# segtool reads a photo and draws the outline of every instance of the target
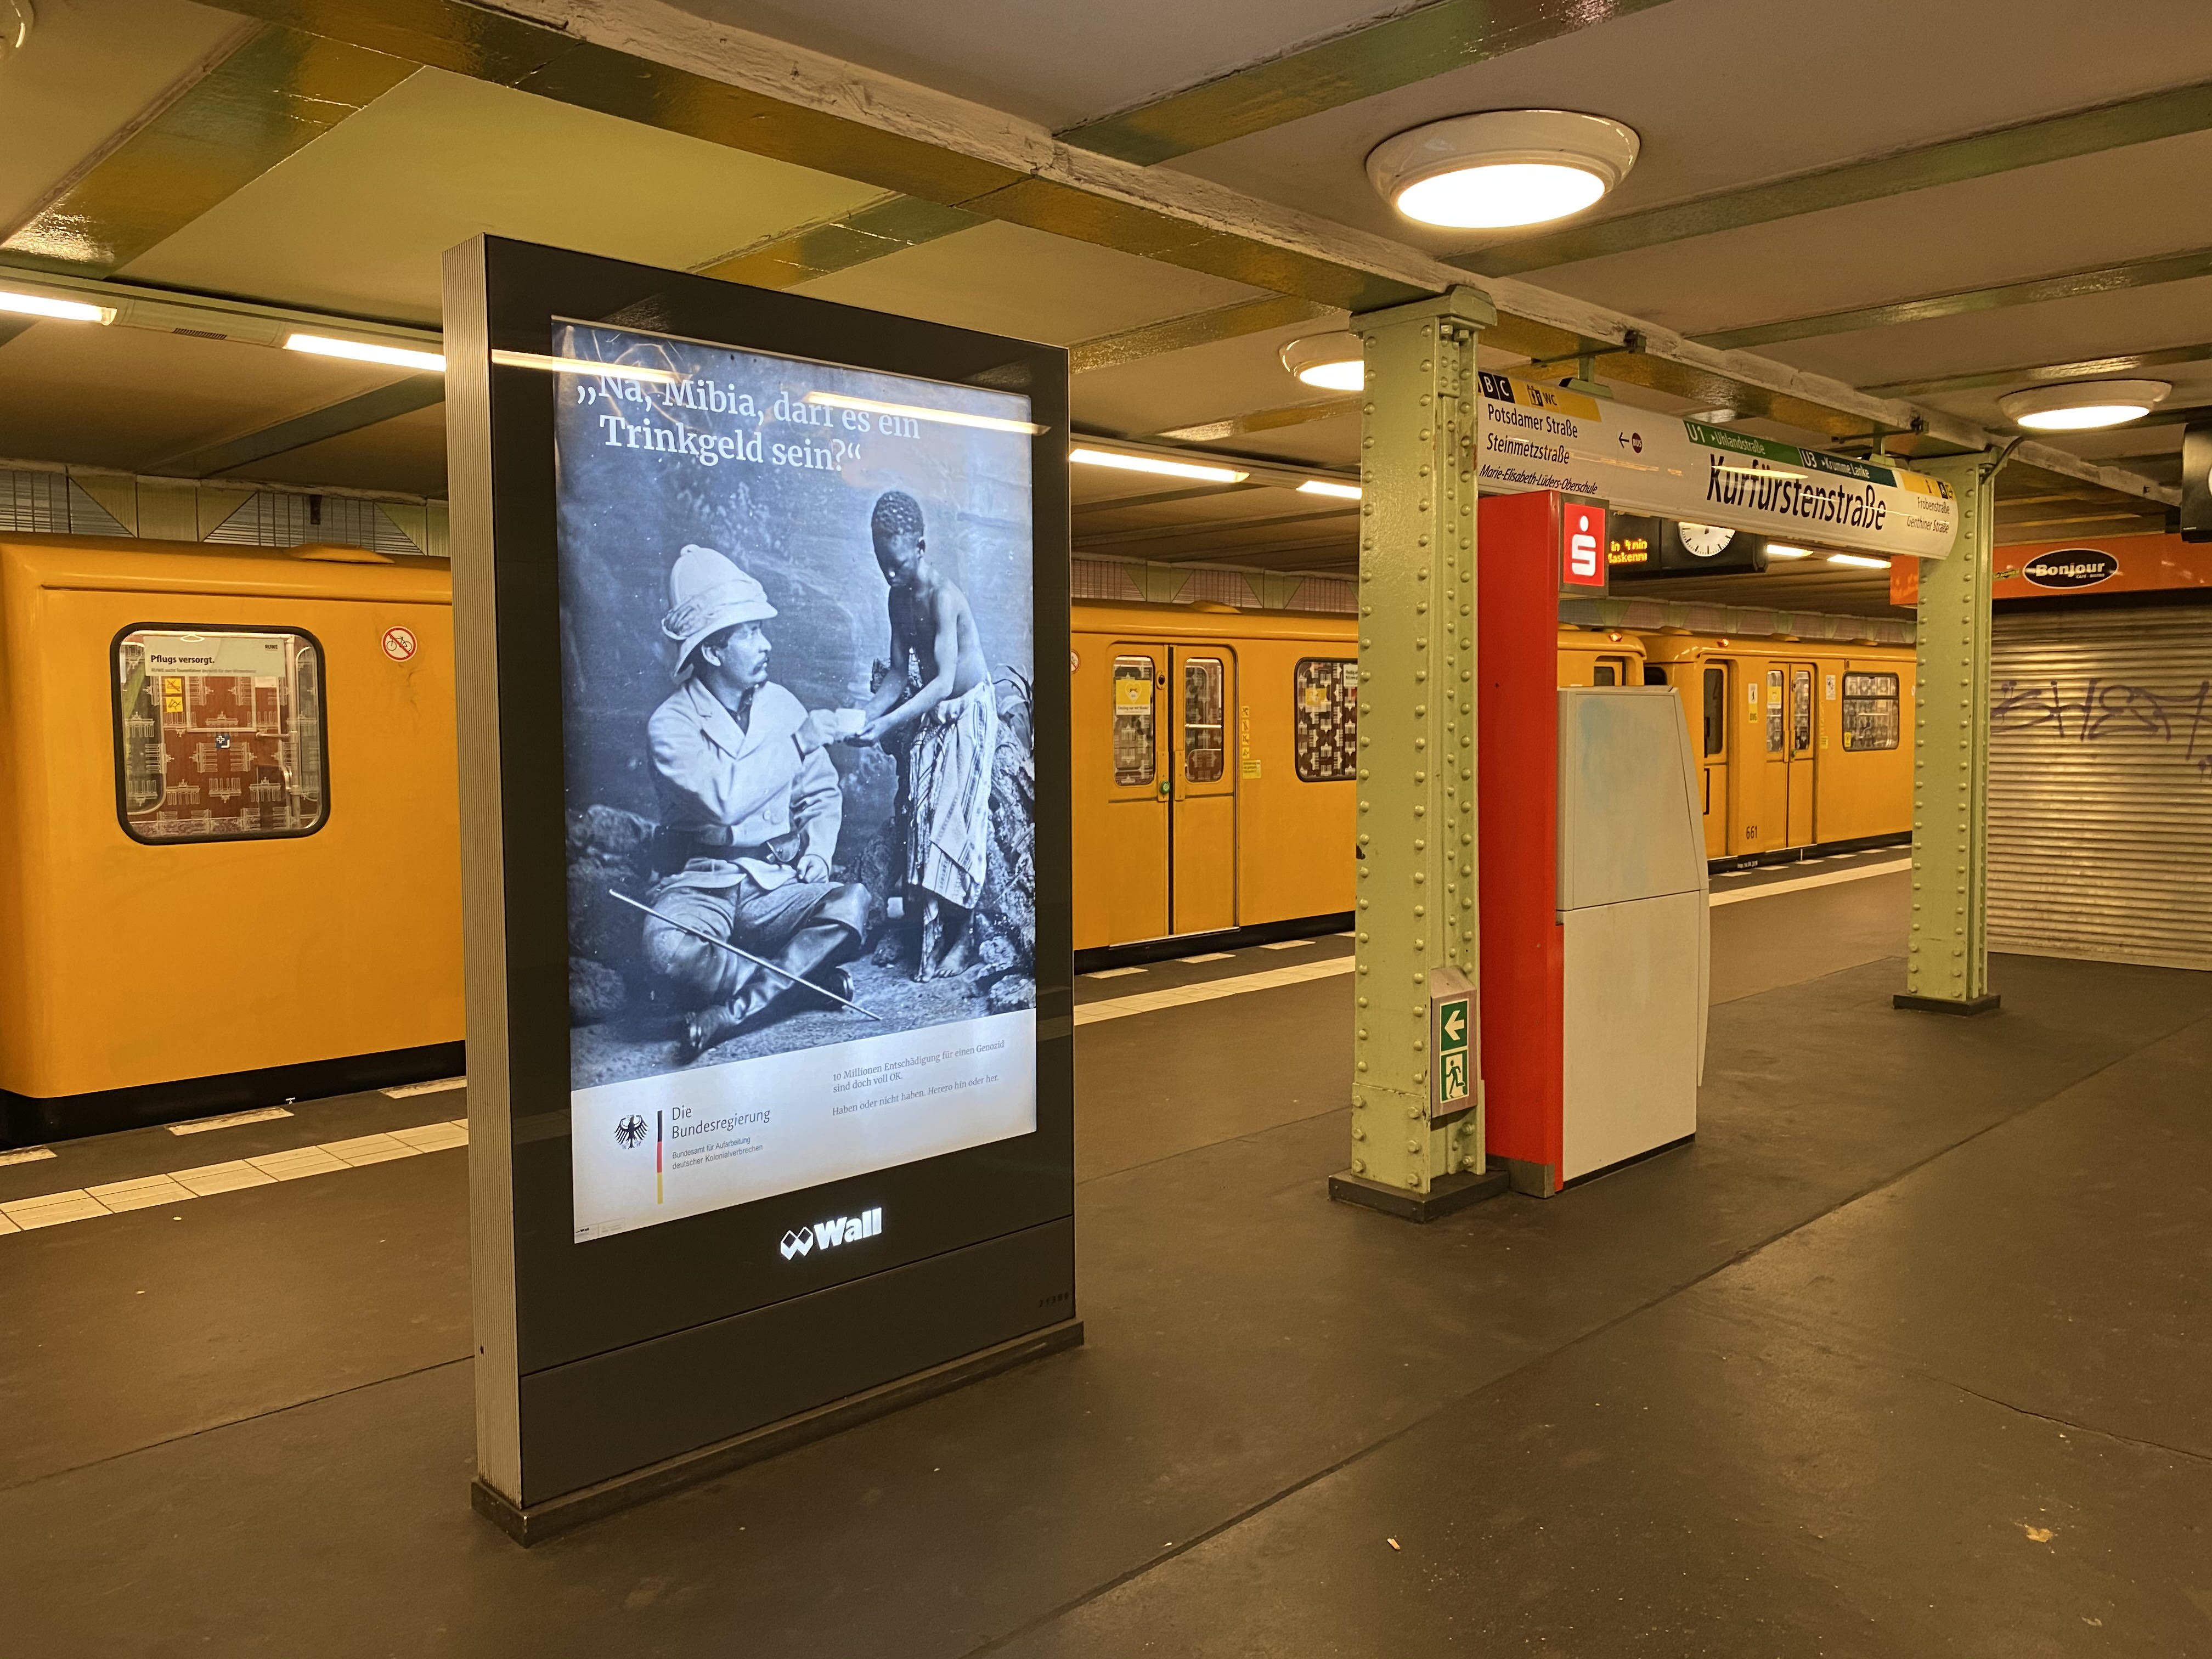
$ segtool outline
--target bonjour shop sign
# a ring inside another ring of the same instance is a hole
[[[2030,586],[2045,589],[2071,590],[2093,587],[2109,581],[2120,573],[2120,559],[2108,551],[2093,548],[2069,548],[2038,554],[2019,566],[2019,576]]]
[[[2212,544],[2191,544],[2170,533],[2087,538],[2075,542],[2000,546],[1996,549],[1993,596],[1999,599],[2056,598],[2078,594],[2212,588]]]
[[[2196,590],[2212,594],[2212,544],[2191,544],[2176,533],[2167,532],[2049,543],[2000,544],[1996,550],[1992,597],[1998,601],[2030,601],[2122,593]],[[1911,606],[1918,601],[1918,566],[1911,561],[1892,565],[1889,600],[1893,605]]]

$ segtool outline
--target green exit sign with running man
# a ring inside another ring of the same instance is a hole
[[[1462,993],[1431,995],[1435,1056],[1436,1111],[1439,1116],[1460,1109],[1468,1103],[1471,1092],[1470,1039],[1473,1022],[1470,995]]]

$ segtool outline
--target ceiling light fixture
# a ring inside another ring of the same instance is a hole
[[[1280,348],[1279,357],[1284,368],[1303,383],[1317,388],[1341,392],[1358,392],[1364,389],[1364,349],[1359,335],[1349,331],[1338,331],[1291,340]]]
[[[35,20],[31,0],[0,0],[0,61],[4,61],[10,52],[23,48]]]
[[[1784,544],[1768,543],[1765,548],[1766,556],[1771,559],[1800,560],[1814,556],[1808,550]]]
[[[1501,229],[1552,222],[1588,208],[1620,184],[1636,161],[1640,143],[1632,129],[1604,117],[1559,110],[1492,111],[1435,122],[1395,136],[1370,152],[1365,166],[1374,187],[1402,215],[1421,223],[1452,228]]]
[[[1688,421],[1717,425],[1730,423],[1740,417],[1740,411],[1731,407],[1722,406],[1707,410],[1690,412],[1682,418]]]
[[[1361,499],[1363,493],[1361,486],[1328,481],[1309,479],[1297,486],[1297,492],[1351,500]]]
[[[2031,430],[2075,431],[2106,428],[2142,417],[2172,391],[2170,383],[2144,380],[2116,380],[2069,383],[2029,388],[2007,395],[1997,401],[2000,412],[2016,425]]]
[[[446,365],[443,355],[389,345],[371,343],[301,332],[290,332],[283,342],[284,349],[318,356],[411,369],[419,372],[443,374]]]
[[[118,313],[114,308],[21,292],[0,291],[0,312],[52,319],[94,322],[105,325],[112,322]]]
[[[1046,426],[997,416],[870,399],[817,391],[807,393],[805,402],[813,404],[848,409],[899,418],[937,422],[1025,435],[1041,434],[1050,429]]]
[[[1242,482],[1250,476],[1248,472],[1219,466],[1170,460],[1158,458],[1109,452],[1084,447],[1070,451],[1069,460],[1074,463],[1213,483],[1230,483]]]
[[[1892,565],[1889,559],[1845,553],[1835,553],[1826,556],[1828,563],[1856,568],[1887,569]]]

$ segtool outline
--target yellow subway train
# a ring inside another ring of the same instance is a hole
[[[450,580],[445,563],[337,548],[211,550],[195,544],[20,534],[0,544],[0,1141],[9,1145],[458,1073],[463,1038]],[[1074,945],[1085,952],[1288,925],[1351,909],[1358,672],[1351,620],[1206,605],[1076,604],[1072,618]],[[1893,835],[1909,829],[1912,673],[1909,651],[1561,629],[1561,684],[1673,684],[1704,755],[1708,853],[1720,859]]]
[[[1342,914],[1352,908],[1357,650],[1352,619],[1195,606],[1077,602],[1073,610],[1072,768],[1075,949],[1081,951]],[[1668,684],[1679,692],[1701,763],[1707,857],[1731,860],[1809,847],[1863,844],[1910,832],[1913,670],[1910,648],[1560,628],[1558,644],[1560,685]]]

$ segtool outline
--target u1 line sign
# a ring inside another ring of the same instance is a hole
[[[1936,480],[1883,465],[1784,445],[1740,432],[1601,401],[1583,394],[1486,371],[1480,376],[1485,404],[1478,481],[1482,494],[1546,490],[1601,498],[1620,509],[1893,556],[1947,557],[1957,530],[1957,507],[1949,487]]]

